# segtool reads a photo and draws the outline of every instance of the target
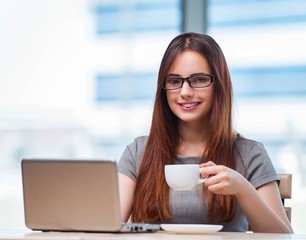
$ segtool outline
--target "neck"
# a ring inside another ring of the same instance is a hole
[[[180,130],[180,136],[181,136],[179,145],[177,150],[177,154],[179,155],[186,156],[201,156],[203,153],[205,148],[206,138],[207,140],[205,128],[203,130],[203,124],[199,125],[195,125],[187,123],[181,123],[179,128]]]

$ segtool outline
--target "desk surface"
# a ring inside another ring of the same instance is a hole
[[[0,240],[21,240],[19,239],[28,240],[93,240],[97,240],[101,239],[106,240],[143,240],[166,239],[172,240],[189,239],[187,240],[199,239],[220,240],[224,239],[231,240],[249,240],[264,239],[285,240],[289,239],[293,240],[298,239],[306,239],[306,234],[277,234],[255,233],[243,233],[223,232],[219,232],[211,234],[178,234],[162,231],[157,232],[153,233],[117,233],[113,234],[109,233],[69,233],[47,232],[44,233],[40,232],[20,232],[4,231],[0,231]]]

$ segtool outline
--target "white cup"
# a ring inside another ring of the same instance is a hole
[[[166,181],[170,188],[174,190],[189,190],[193,189],[197,185],[205,182],[206,178],[201,178],[201,173],[203,169],[197,164],[175,164],[173,165],[165,165],[165,175]]]

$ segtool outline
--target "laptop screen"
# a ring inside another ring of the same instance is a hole
[[[24,199],[25,221],[27,227],[34,230],[40,230],[47,231],[51,230],[66,231],[88,231],[107,232],[118,231],[121,227],[121,220],[119,196],[117,170],[116,163],[112,161],[72,160],[25,159],[22,162],[22,170]]]

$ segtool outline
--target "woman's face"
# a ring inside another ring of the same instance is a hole
[[[203,88],[191,88],[186,80],[182,86],[183,87],[175,90],[167,90],[166,93],[168,104],[172,111],[179,119],[183,123],[202,124],[205,119],[209,114],[211,110],[213,102],[213,84],[207,87]],[[168,75],[176,75],[180,77],[185,78],[190,76],[194,74],[202,73],[211,75],[210,68],[206,59],[200,54],[191,50],[187,50],[177,55],[169,70]]]

